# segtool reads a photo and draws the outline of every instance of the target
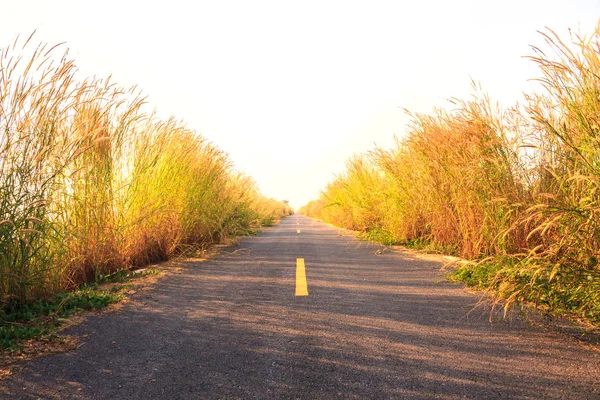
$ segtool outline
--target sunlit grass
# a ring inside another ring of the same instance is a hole
[[[452,277],[477,287],[490,289],[508,307],[516,302],[532,303],[558,314],[574,315],[598,323],[600,313],[600,129],[600,30],[587,38],[573,35],[567,43],[549,30],[543,34],[548,50],[534,49],[535,55],[530,59],[539,66],[541,87],[539,93],[527,95],[523,106],[503,110],[479,92],[469,100],[453,100],[452,111],[435,110],[430,114],[411,114],[409,133],[390,150],[377,149],[349,160],[346,171],[324,189],[319,199],[310,203],[299,211],[344,227],[366,232],[368,238],[388,243],[410,244],[416,243],[479,261],[457,271]]]
[[[234,171],[227,156],[196,133],[174,119],[163,121],[146,112],[145,100],[136,89],[125,90],[108,79],[80,79],[72,61],[58,53],[60,49],[42,45],[35,48],[28,39],[23,45],[18,41],[2,50],[0,56],[0,305],[5,307],[80,286],[118,270],[141,266],[220,241],[226,237],[247,233],[263,224],[271,224],[292,211],[285,204],[263,197],[252,181]]]

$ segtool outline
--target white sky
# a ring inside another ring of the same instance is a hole
[[[0,0],[3,17],[0,26],[0,48],[12,43],[18,33],[25,37],[37,28],[36,40],[53,44],[65,41],[83,76],[112,76],[122,86],[139,85],[161,117],[177,116],[229,154],[237,169],[252,176],[266,195],[289,200],[297,208],[316,196],[335,173],[343,172],[345,160],[354,153],[366,151],[376,144],[386,148],[393,144],[393,135],[403,135],[408,120],[401,108],[425,113],[435,106],[450,106],[445,99],[470,95],[470,77],[480,82],[492,98],[509,105],[520,98],[528,79],[538,74],[530,61],[521,57],[530,54],[529,44],[544,44],[537,31],[547,26],[564,33],[568,27],[590,34],[600,16],[600,0],[408,1],[255,1],[204,1],[172,0],[164,1]]]

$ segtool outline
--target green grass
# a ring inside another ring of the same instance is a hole
[[[395,237],[388,232],[384,230],[379,227],[374,227],[365,232],[360,236],[365,239],[371,241],[377,242],[386,245],[393,245],[400,244],[395,238]]]
[[[478,266],[468,265],[464,265],[457,268],[448,273],[447,278],[452,281],[464,283],[466,286],[479,289],[486,289],[490,287],[496,276],[496,275],[501,268],[500,264],[486,263]]]
[[[90,310],[100,310],[111,304],[119,302],[123,299],[123,292],[131,287],[128,283],[140,277],[157,275],[162,272],[158,269],[145,269],[140,271],[123,270],[101,276],[94,283],[86,284],[74,291],[59,293],[46,300],[38,300],[26,303],[16,302],[0,310],[0,350],[15,351],[20,349],[25,341],[45,337],[54,337],[53,332],[71,316],[80,312]],[[118,284],[107,289],[107,284]]]
[[[553,268],[547,267],[542,270],[539,265],[526,264],[528,260],[505,259],[504,261],[475,263],[461,266],[447,274],[448,280],[464,283],[467,287],[488,291],[494,295],[497,302],[503,304],[505,310],[516,304],[525,304],[532,305],[550,317],[566,317],[586,321],[595,326],[600,326],[600,274],[567,268],[559,272],[553,272]]]
[[[18,350],[25,341],[51,334],[63,323],[65,319],[76,313],[87,310],[99,310],[122,299],[122,295],[119,291],[101,290],[88,287],[72,292],[58,294],[49,300],[38,300],[30,303],[18,304],[0,311],[0,348],[9,351]]]
[[[113,283],[121,283],[128,282],[138,277],[147,276],[158,275],[162,272],[159,269],[153,268],[152,269],[134,270],[135,271],[125,270],[121,270],[108,274],[99,276],[97,281],[91,285],[97,288],[100,284]]]

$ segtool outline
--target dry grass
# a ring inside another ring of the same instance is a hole
[[[529,302],[554,313],[575,315],[597,323],[600,319],[600,141],[600,31],[596,30],[590,37],[572,36],[567,43],[549,29],[543,35],[548,51],[535,47],[531,60],[540,67],[541,92],[527,95],[523,106],[505,110],[497,106],[479,91],[467,101],[453,100],[453,111],[435,110],[430,114],[413,114],[408,135],[391,150],[377,149],[349,161],[346,172],[326,187],[320,198],[299,211],[343,227],[365,231],[368,237],[387,243],[398,243],[426,247],[479,261],[472,267],[462,266],[453,276],[474,286],[490,288],[507,307],[516,302]]]
[[[262,196],[252,181],[232,170],[228,158],[212,144],[174,119],[163,121],[146,112],[145,100],[136,89],[125,90],[108,79],[79,79],[74,64],[66,55],[60,56],[60,47],[40,46],[33,48],[29,39],[22,44],[18,41],[0,52],[0,305],[42,297],[89,282],[116,270],[149,264],[235,235],[244,234],[263,223],[271,223],[291,212],[285,205]]]

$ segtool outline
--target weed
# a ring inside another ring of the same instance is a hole
[[[320,198],[306,205],[299,212],[318,217],[339,226],[364,232],[367,238],[387,244],[399,243],[458,255],[479,262],[457,269],[449,277],[474,287],[490,290],[507,308],[518,302],[534,304],[550,313],[580,317],[597,324],[600,320],[600,111],[600,26],[588,37],[573,34],[567,42],[550,30],[541,34],[549,50],[533,47],[534,55],[529,58],[539,67],[540,92],[527,94],[523,105],[504,110],[495,104],[474,84],[476,95],[467,100],[452,99],[453,111],[438,109],[428,114],[408,113],[411,118],[408,134],[390,150],[377,149],[349,160],[345,172],[334,179],[322,192]]]
[[[51,47],[43,44],[33,48],[30,37],[20,49],[17,42],[0,50],[0,309],[16,302],[27,303],[66,290],[79,288],[82,283],[99,281],[133,267],[141,267],[248,232],[263,224],[271,224],[292,211],[286,205],[262,195],[252,180],[234,171],[226,154],[176,119],[160,120],[146,110],[145,98],[135,88],[123,89],[109,79],[78,79],[73,61],[60,54],[60,46]]]

